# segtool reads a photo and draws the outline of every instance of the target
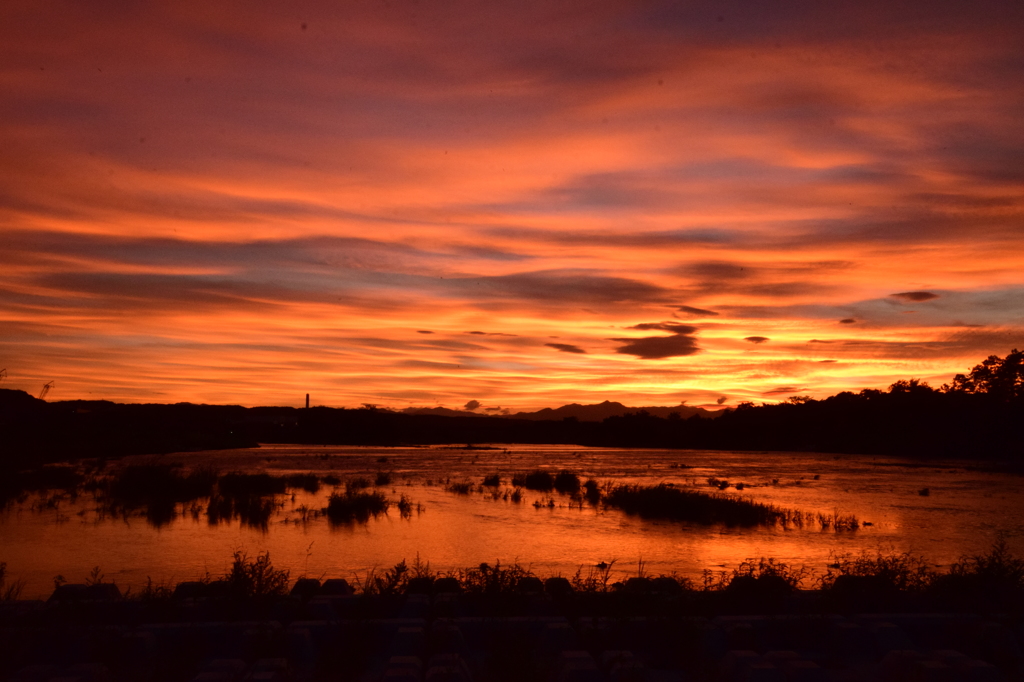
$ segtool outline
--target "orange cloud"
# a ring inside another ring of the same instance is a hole
[[[310,391],[323,404],[499,404],[518,409],[610,399],[636,404],[761,400],[788,386],[815,397],[914,376],[940,382],[985,356],[1018,345],[1024,322],[1020,225],[1024,215],[1019,44],[1022,18],[1006,4],[841,3],[824,9],[599,2],[583,10],[561,3],[526,2],[515,10],[465,3],[414,9],[314,2],[301,8],[235,8],[190,2],[122,10],[111,3],[14,2],[0,15],[0,224],[5,252],[0,284],[0,350],[10,386],[32,390],[55,379],[54,397],[287,404]]]

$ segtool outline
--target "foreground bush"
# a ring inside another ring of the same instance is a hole
[[[13,601],[19,598],[24,586],[24,582],[19,580],[7,583],[7,564],[4,562],[0,562],[0,602],[5,601]]]
[[[817,612],[914,612],[940,610],[977,613],[1006,613],[1024,615],[1024,560],[1013,556],[1005,542],[999,541],[985,554],[963,557],[946,572],[934,571],[923,558],[899,552],[836,558],[821,575],[806,567],[797,568],[771,558],[747,559],[731,571],[705,572],[700,583],[675,575],[650,576],[642,560],[633,571],[616,571],[615,560],[581,568],[568,578],[556,575],[543,579],[517,562],[487,564],[460,570],[436,572],[418,558],[410,565],[403,560],[390,569],[369,571],[363,580],[356,580],[363,595],[380,596],[420,593],[463,593],[468,597],[486,597],[547,594],[556,601],[580,596],[588,604],[587,595],[621,595],[592,604],[627,605],[658,610],[677,600],[680,607],[701,609],[704,613],[741,612],[773,612],[787,608],[798,589],[817,588],[815,596],[801,595],[798,603]],[[228,572],[218,579],[205,578],[173,587],[148,585],[130,598],[148,602],[190,598],[237,599],[285,595],[289,586],[289,571],[274,569],[267,551],[253,558],[237,551]],[[0,599],[17,599],[20,583],[6,583],[6,566],[0,561]],[[105,585],[101,571],[96,567],[83,585],[56,585],[63,588]],[[306,579],[305,596],[315,596],[321,588],[319,581]]]
[[[938,575],[933,577],[929,586],[933,592],[945,596],[958,597],[969,600],[1000,601],[1011,595],[1024,593],[1024,559],[1014,557],[1004,539],[1000,538],[986,554],[963,557],[953,564],[947,574]]]
[[[841,593],[867,590],[896,592],[921,591],[932,585],[936,576],[923,557],[915,556],[910,553],[884,553],[880,551],[873,556],[864,554],[855,558],[847,554],[835,555],[832,562],[819,580],[819,587],[824,590],[829,590]]]
[[[255,559],[251,559],[243,552],[235,552],[233,556],[233,562],[229,573],[222,579],[232,594],[241,597],[262,597],[283,595],[287,593],[289,582],[289,571],[275,569],[270,560],[269,551],[258,555]]]

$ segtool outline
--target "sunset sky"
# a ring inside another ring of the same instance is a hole
[[[0,387],[38,392],[46,381],[56,384],[48,399],[300,405],[309,392],[315,405],[458,406],[478,400],[481,412],[617,400],[632,405],[727,406],[884,386],[913,376],[939,385],[988,356],[1024,346],[1024,3],[1016,2],[480,2],[445,1],[167,2],[5,0],[0,7],[0,333]]]

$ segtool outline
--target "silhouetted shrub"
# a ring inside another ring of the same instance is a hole
[[[575,573],[570,582],[573,590],[577,592],[607,592],[611,578],[611,572],[616,562],[613,560],[609,562],[601,562],[595,565],[589,567],[586,574],[584,574],[582,565]]]
[[[269,552],[265,552],[250,560],[245,552],[234,552],[233,561],[230,571],[222,580],[227,586],[233,595],[243,597],[259,597],[283,595],[287,593],[290,573],[286,570],[276,570],[272,565]]]
[[[417,576],[408,579],[405,589],[405,594],[431,594],[433,591],[434,576]]]
[[[908,552],[902,553],[883,553],[879,551],[873,556],[865,554],[855,558],[848,554],[833,555],[832,560],[825,573],[819,580],[820,589],[846,593],[892,591],[919,591],[925,589],[933,581],[934,573],[925,560]]]
[[[691,587],[690,581],[684,579],[671,576],[659,576],[651,579],[652,591],[659,594],[670,595],[676,595]]]
[[[24,582],[20,580],[9,582],[7,580],[7,564],[4,562],[0,562],[0,601],[11,601],[19,599],[21,593],[24,587]]]
[[[495,487],[500,486],[501,482],[501,478],[499,474],[495,473],[484,477],[482,483],[482,485],[490,487]]]
[[[544,583],[537,577],[531,574],[521,578],[517,584],[516,589],[519,593],[528,594],[540,594],[544,592]]]
[[[175,587],[171,584],[154,582],[151,577],[147,577],[146,583],[137,593],[125,594],[126,598],[130,598],[144,603],[163,602],[168,602],[174,597]]]
[[[462,586],[467,593],[488,594],[508,594],[517,591],[523,580],[534,577],[531,572],[516,563],[503,567],[499,561],[492,566],[487,563],[481,563],[478,567],[466,570],[461,577]]]
[[[434,592],[439,594],[446,593],[460,593],[463,589],[459,579],[453,576],[445,576],[443,577],[439,577],[434,581],[433,586]]]
[[[634,576],[626,579],[624,583],[621,583],[620,591],[624,593],[633,595],[650,594],[653,590],[652,582],[650,578],[643,576]]]
[[[570,596],[574,593],[574,588],[568,579],[560,576],[548,577],[544,582],[544,589],[546,593],[556,598],[562,598]]]
[[[726,591],[735,594],[754,597],[769,597],[786,595],[801,587],[804,580],[809,577],[810,571],[805,568],[795,569],[789,565],[771,558],[761,558],[757,560],[747,558],[734,570],[730,581],[726,587]]]
[[[378,573],[374,570],[370,571],[362,585],[363,594],[370,595],[393,595],[405,593],[410,579],[417,576],[411,575],[407,563],[403,560],[392,568],[386,570],[382,573]]]
[[[986,554],[962,557],[950,566],[948,573],[935,576],[930,586],[930,592],[947,599],[965,599],[979,601],[987,607],[1006,608],[1012,602],[1024,602],[1024,559],[1013,557],[1004,538],[999,538]]]

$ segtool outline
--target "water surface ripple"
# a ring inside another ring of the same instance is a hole
[[[615,561],[616,575],[635,574],[641,561],[648,572],[698,577],[703,569],[731,568],[746,558],[766,556],[821,571],[833,553],[911,551],[942,567],[964,554],[983,552],[1001,534],[1018,556],[1024,554],[1024,478],[981,469],[967,462],[923,462],[876,456],[625,449],[514,445],[475,450],[435,447],[402,448],[270,445],[261,448],[126,458],[109,466],[113,469],[132,463],[179,463],[186,467],[212,467],[220,471],[265,472],[276,475],[305,472],[349,478],[391,471],[391,484],[380,488],[393,503],[404,495],[423,508],[403,519],[393,505],[388,514],[363,523],[333,526],[324,517],[302,520],[301,508],[323,508],[331,488],[278,496],[280,507],[264,530],[233,521],[211,524],[206,516],[183,508],[171,522],[156,528],[141,515],[115,518],[103,515],[88,493],[46,505],[34,496],[0,514],[0,561],[7,562],[10,577],[26,581],[25,597],[41,597],[50,593],[54,576],[81,583],[95,565],[120,587],[139,589],[147,580],[168,583],[222,574],[236,549],[252,554],[269,549],[274,564],[298,576],[359,578],[368,572],[418,557],[439,571],[487,563],[517,561],[540,575],[571,575],[601,562]],[[519,504],[476,492],[484,476],[499,472],[505,490],[513,473],[538,469],[574,471],[602,482],[667,483],[710,491],[709,477],[731,482],[727,493],[802,511],[850,514],[869,524],[854,532],[713,527],[644,520],[613,509],[571,506],[565,496],[525,491]],[[471,481],[474,493],[459,496],[445,490],[445,482]]]

